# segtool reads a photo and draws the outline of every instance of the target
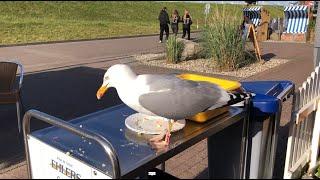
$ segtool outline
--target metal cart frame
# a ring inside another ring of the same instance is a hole
[[[240,157],[238,167],[239,165],[239,172],[237,172],[239,178],[244,178],[246,166],[248,139],[249,110],[250,104],[250,98],[245,98],[243,110],[229,121],[227,118],[222,118],[221,121],[217,121],[216,123],[212,123],[207,126],[204,126],[204,129],[191,135],[182,138],[181,142],[184,142],[173,147],[173,148],[149,161],[145,164],[138,163],[139,173],[141,169],[140,167],[144,167],[145,171],[149,171],[148,170],[147,166],[150,167],[157,164],[161,164],[163,165],[166,160],[183,151],[187,148],[191,146],[205,138],[213,136],[218,132],[223,131],[227,127],[236,123],[236,122],[243,121],[241,142],[239,142],[241,151],[239,153]],[[102,147],[108,159],[110,159],[112,167],[112,178],[116,179],[120,179],[122,176],[120,168],[119,157],[115,150],[113,146],[106,138],[99,134],[88,130],[84,128],[80,128],[74,124],[66,122],[63,120],[39,111],[35,110],[29,110],[25,115],[23,121],[23,128],[27,168],[29,178],[32,178],[31,162],[28,141],[28,137],[29,139],[31,134],[30,127],[30,122],[32,118],[36,119],[54,126],[65,130],[74,134],[78,136],[83,137],[96,142]],[[129,177],[134,174],[137,175],[137,173],[130,172],[123,177]],[[108,172],[103,172],[106,174],[110,174],[109,170]],[[208,169],[214,168],[209,165]],[[241,118],[239,120],[235,121],[235,119]],[[210,125],[214,124],[214,126]]]
[[[112,165],[113,174],[113,178],[116,179],[120,179],[121,175],[119,161],[116,152],[111,144],[107,139],[100,135],[96,133],[94,133],[88,130],[79,128],[58,118],[49,115],[39,111],[35,110],[29,110],[25,115],[23,121],[23,129],[25,148],[26,158],[27,164],[28,178],[32,177],[31,171],[31,167],[29,149],[28,143],[27,139],[30,133],[30,121],[32,117],[36,118],[39,120],[60,128],[64,129],[74,134],[87,138],[96,142],[103,148],[107,156],[110,160]]]

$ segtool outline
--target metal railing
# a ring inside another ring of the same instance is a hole
[[[305,82],[303,82],[302,86],[298,88],[293,99],[293,103],[289,134],[287,145],[286,159],[285,164],[284,174],[284,178],[299,178],[301,174],[304,167],[309,164],[309,170],[316,166],[317,159],[319,146],[320,120],[320,69],[318,65]]]
[[[112,166],[113,179],[119,179],[121,178],[121,174],[119,161],[118,156],[111,143],[101,135],[95,133],[85,129],[80,128],[62,120],[36,110],[30,110],[26,112],[26,113],[23,120],[23,128],[25,148],[27,165],[27,169],[29,178],[32,178],[29,149],[28,140],[27,140],[30,134],[30,121],[32,117],[36,118],[36,119],[52,125],[56,127],[61,128],[70,132],[74,134],[94,141],[98,143],[104,150],[106,154],[107,158],[109,158],[111,162]]]

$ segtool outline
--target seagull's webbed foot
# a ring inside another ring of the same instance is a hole
[[[149,140],[149,143],[152,149],[154,149],[157,153],[161,153],[160,152],[168,150],[169,145],[168,138],[168,134],[171,134],[168,132],[161,134],[155,136]]]
[[[171,132],[172,126],[172,120],[170,120],[168,126],[168,131],[167,129],[166,133],[158,134],[160,135],[155,136],[148,141],[150,141],[149,143],[153,149],[154,149],[158,152],[160,152],[168,149],[170,141]]]

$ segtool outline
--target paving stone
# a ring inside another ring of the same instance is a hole
[[[189,171],[187,170],[177,176],[178,177],[182,179],[190,179],[194,178],[194,174],[193,174]]]
[[[198,163],[190,168],[189,171],[195,176],[196,176],[201,172],[203,171],[208,167],[203,164],[199,162],[200,163]]]

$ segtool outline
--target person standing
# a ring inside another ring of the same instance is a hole
[[[182,21],[183,23],[183,34],[182,38],[183,38],[187,35],[185,34],[188,34],[188,40],[190,40],[190,27],[192,23],[192,19],[188,10],[186,8],[184,14]]]
[[[171,14],[172,23],[171,21],[171,26],[172,30],[175,35],[176,37],[178,32],[179,27],[178,24],[180,21],[180,17],[178,12],[176,8],[173,12],[172,16]]]
[[[167,12],[167,8],[166,7],[162,7],[164,8],[160,11],[160,15],[159,13],[158,19],[160,23],[160,41],[158,42],[162,43],[163,39],[163,33],[165,30],[166,36],[166,40],[168,39],[169,35],[169,28],[168,24],[170,24],[169,16]]]
[[[245,44],[247,37],[248,39],[249,31],[249,26],[252,25],[253,25],[253,23],[251,19],[247,16],[244,16],[243,21],[241,26],[242,32],[242,36],[243,44]]]

